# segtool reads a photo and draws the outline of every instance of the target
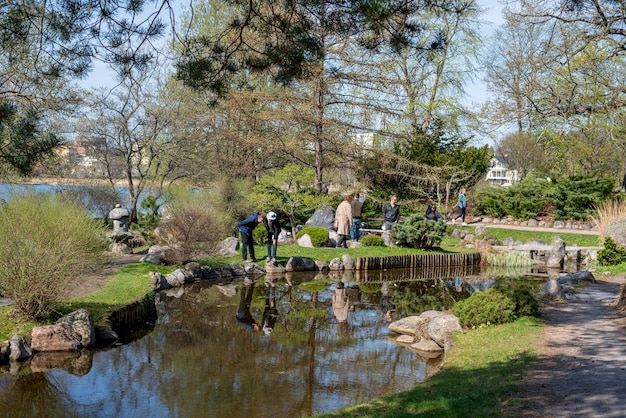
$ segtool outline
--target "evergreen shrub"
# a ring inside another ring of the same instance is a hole
[[[571,176],[561,180],[540,178],[530,174],[518,184],[506,188],[500,187],[490,187],[479,191],[473,199],[474,209],[478,214],[499,217],[512,216],[518,219],[525,220],[542,216],[551,216],[557,219],[569,219],[586,220],[590,218],[597,205],[611,196],[614,188],[614,180],[609,178],[602,178],[592,174],[584,176]]]
[[[259,224],[253,231],[253,241],[255,245],[266,245],[268,240],[267,239],[267,229],[266,229],[264,224]]]
[[[446,232],[446,224],[442,222],[429,220],[420,214],[413,214],[407,218],[404,222],[394,225],[394,230],[398,245],[413,248],[431,248],[440,244]]]
[[[323,247],[327,244],[329,237],[329,233],[327,229],[322,227],[313,226],[309,226],[303,228],[296,236],[297,239],[301,238],[303,235],[308,234],[314,247]]]
[[[359,242],[364,246],[368,247],[375,246],[385,246],[385,244],[383,238],[375,234],[368,234],[362,237]]]
[[[604,248],[598,251],[597,258],[598,262],[602,265],[617,265],[622,263],[626,261],[626,249],[622,247],[617,245],[611,236],[606,236],[604,242]]]
[[[466,299],[458,302],[453,306],[453,312],[459,319],[460,325],[464,327],[477,327],[483,325],[506,323],[513,321],[516,317],[516,303],[511,296],[497,287],[493,287],[484,292],[476,292]]]

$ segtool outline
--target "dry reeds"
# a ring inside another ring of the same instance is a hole
[[[601,238],[604,238],[606,229],[611,223],[619,219],[626,218],[626,203],[621,199],[617,199],[613,200],[608,200],[600,203],[595,206],[596,215],[591,216],[592,219],[598,227]]]
[[[482,254],[489,266],[500,267],[530,267],[533,265],[533,261],[529,253],[525,252],[517,251],[510,251],[503,253],[486,253]]]

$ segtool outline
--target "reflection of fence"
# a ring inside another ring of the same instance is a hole
[[[478,265],[481,259],[480,253],[462,253],[460,254],[414,254],[394,256],[378,257],[358,257],[356,261],[356,270],[388,269],[407,268],[423,268],[438,267],[455,266]]]
[[[133,332],[146,326],[146,323],[153,323],[157,320],[157,315],[155,303],[155,292],[150,292],[142,298],[132,303],[110,312],[106,318],[112,330],[116,332],[122,342],[128,341]]]
[[[464,265],[435,267],[415,268],[389,269],[389,270],[379,269],[356,271],[354,278],[359,283],[370,282],[383,282],[388,281],[399,282],[421,280],[451,279],[457,276],[463,278],[473,276],[477,276],[480,272],[480,267],[477,263]]]

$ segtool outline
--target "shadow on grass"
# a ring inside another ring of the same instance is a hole
[[[525,366],[537,358],[533,355],[526,352],[509,361],[491,363],[485,366],[469,370],[453,367],[446,367],[441,372],[410,390],[375,400],[369,403],[340,410],[329,414],[319,415],[318,417],[423,417],[497,417],[518,415],[522,404],[518,401],[510,401],[516,390],[516,383],[520,378]]]

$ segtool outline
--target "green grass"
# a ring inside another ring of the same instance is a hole
[[[139,299],[152,290],[152,282],[149,276],[149,272],[156,271],[166,274],[174,269],[161,266],[157,266],[150,263],[131,263],[120,268],[103,289],[93,293],[62,303],[58,310],[62,315],[83,308],[90,312],[94,319],[94,323],[102,323],[106,313],[131,303]]]
[[[540,338],[542,331],[541,321],[534,318],[522,318],[512,323],[482,328],[454,335],[454,348],[446,354],[445,365],[441,371],[426,381],[409,390],[377,399],[367,403],[342,409],[319,417],[418,417],[495,417],[519,415],[521,404],[515,400],[516,383],[520,378],[525,367],[536,358],[536,343]]]
[[[503,240],[509,237],[517,241],[524,243],[537,240],[543,241],[549,244],[555,236],[559,236],[569,245],[576,244],[580,246],[602,246],[602,241],[599,235],[588,234],[566,233],[559,231],[550,232],[521,230],[498,228],[495,227],[491,228],[487,227],[487,236]],[[474,233],[475,227],[458,227]]]
[[[142,297],[152,289],[152,284],[148,274],[151,271],[158,271],[162,273],[172,272],[173,268],[158,266],[148,263],[131,263],[120,268],[103,289],[85,296],[62,302],[56,309],[55,314],[45,323],[51,323],[60,316],[84,307],[93,316],[95,324],[104,324],[104,316],[110,311],[133,302]],[[26,320],[16,315],[13,306],[0,307],[0,341],[8,340],[13,335],[18,334],[28,338],[33,327],[41,324]]]

